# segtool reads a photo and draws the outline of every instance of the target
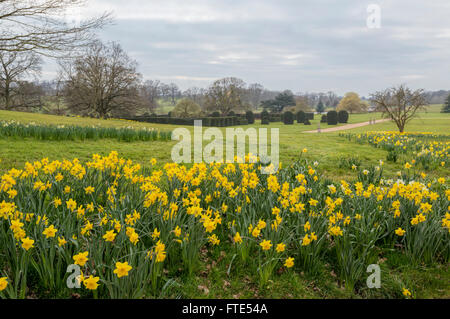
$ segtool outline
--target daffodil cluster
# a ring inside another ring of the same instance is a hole
[[[415,262],[448,261],[450,254],[450,191],[444,177],[423,183],[399,180],[381,180],[378,184],[344,181],[333,184],[321,177],[316,166],[300,160],[274,174],[261,174],[261,163],[245,163],[199,163],[189,166],[167,163],[156,169],[156,160],[151,161],[150,170],[113,152],[107,156],[94,155],[86,164],[78,160],[51,161],[47,159],[25,164],[23,169],[11,169],[0,179],[0,244],[5,260],[0,271],[0,291],[10,284],[16,287],[27,287],[27,269],[34,268],[40,283],[47,290],[59,295],[71,290],[66,286],[68,265],[76,265],[82,274],[76,279],[87,294],[94,293],[104,297],[138,298],[158,295],[165,282],[181,270],[192,274],[199,266],[199,255],[202,250],[213,252],[219,249],[236,252],[238,259],[260,274],[261,282],[265,284],[277,268],[293,271],[317,272],[321,263],[329,263],[346,282],[354,283],[361,279],[365,265],[377,255],[376,245],[391,245],[400,249]]]
[[[428,169],[436,166],[447,167],[450,161],[450,143],[448,135],[438,135],[428,132],[389,132],[385,131],[379,132],[375,131],[358,134],[348,134],[347,137],[355,140],[360,143],[365,142],[382,149],[389,151],[392,160],[397,160],[396,156],[400,154],[405,154],[405,169],[410,169],[415,165],[421,164],[423,167]]]

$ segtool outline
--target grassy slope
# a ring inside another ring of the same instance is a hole
[[[331,271],[325,269],[320,279],[309,278],[304,275],[291,272],[281,273],[263,289],[258,288],[258,278],[247,270],[245,266],[232,262],[233,254],[227,249],[228,254],[223,251],[218,251],[202,256],[202,270],[191,278],[180,278],[179,285],[169,290],[167,297],[212,298],[332,298],[365,297],[376,298],[380,297],[401,298],[401,288],[408,287],[417,298],[450,298],[449,282],[450,278],[449,266],[437,265],[422,268],[398,267],[402,255],[386,251],[382,252],[380,257],[386,257],[386,262],[382,264],[382,289],[369,289],[361,287],[356,294],[345,291]],[[106,154],[115,149],[123,156],[145,164],[152,157],[156,157],[160,163],[170,161],[171,146],[176,142],[141,142],[127,143],[108,140],[77,142],[68,141],[62,142],[39,141],[34,139],[10,139],[0,139],[1,158],[0,170],[22,166],[25,161],[32,161],[47,157],[51,159],[74,158],[87,159],[94,153]],[[320,161],[321,171],[327,176],[337,180],[354,177],[354,172],[338,167],[338,159],[342,156],[358,156],[365,165],[378,163],[380,159],[385,159],[386,152],[367,145],[361,145],[350,142],[334,133],[304,134],[300,132],[317,127],[317,118],[311,127],[297,124],[288,126],[278,123],[273,123],[268,127],[280,129],[280,151],[281,161],[285,163],[293,162],[303,147],[308,148],[307,158]],[[119,120],[102,120],[53,116],[36,114],[0,111],[0,119],[12,119],[24,122],[32,122],[73,125],[95,125],[121,127],[131,125],[135,127],[147,126],[163,129],[174,129],[176,126],[126,122]],[[449,133],[450,115],[435,113],[423,113],[406,128],[410,131],[431,131],[439,133]],[[351,130],[353,132],[361,132],[371,130],[395,130],[393,123],[382,123]],[[373,115],[363,114],[350,115],[350,123],[366,121]],[[400,164],[385,163],[387,174],[392,174],[401,168]],[[448,169],[441,169],[428,173],[432,175],[448,175]],[[210,291],[206,296],[200,287],[207,287]],[[226,275],[229,268],[232,276]]]

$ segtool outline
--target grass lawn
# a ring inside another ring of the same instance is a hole
[[[348,169],[340,168],[340,158],[355,157],[361,160],[363,166],[378,165],[379,160],[383,160],[385,164],[385,174],[393,175],[402,168],[402,163],[390,163],[385,161],[387,152],[365,144],[357,144],[338,135],[343,132],[351,132],[356,133],[369,131],[396,130],[395,123],[387,122],[361,127],[346,131],[316,134],[304,134],[303,131],[316,129],[320,117],[316,115],[311,126],[302,124],[286,125],[279,122],[268,125],[260,125],[258,120],[255,125],[242,126],[243,130],[249,127],[260,128],[279,128],[280,138],[280,161],[285,165],[292,163],[298,156],[302,148],[307,148],[308,152],[305,156],[312,161],[318,161],[323,174],[327,177],[338,181],[343,178],[354,178],[356,173]],[[129,158],[146,166],[150,158],[155,157],[160,164],[171,160],[171,150],[176,141],[160,142],[133,142],[129,143],[106,139],[101,140],[71,141],[58,142],[54,141],[42,141],[31,138],[24,139],[16,138],[1,138],[0,142],[1,154],[1,170],[21,166],[27,161],[39,160],[45,157],[51,159],[71,158],[88,159],[95,153],[105,155],[114,150],[125,158]],[[38,123],[88,126],[119,127],[131,126],[136,128],[149,127],[170,131],[179,126],[171,125],[135,122],[113,119],[103,120],[97,119],[48,115],[40,114],[4,111],[0,111],[0,120],[13,120],[25,123],[33,122]],[[428,112],[422,113],[407,126],[407,131],[429,131],[442,134],[450,134],[450,114]],[[372,114],[351,114],[348,123],[356,123],[365,122],[372,118],[381,119],[381,113]],[[437,176],[448,172],[444,167],[426,173]],[[322,123],[321,128],[328,128],[327,124]],[[186,127],[192,134],[194,128]],[[225,137],[225,127],[222,131]]]
[[[8,138],[0,140],[0,146],[3,151],[0,155],[2,162],[2,169],[20,166],[27,161],[32,161],[47,157],[51,159],[66,158],[72,158],[89,159],[93,153],[106,154],[113,150],[118,151],[123,157],[132,159],[145,165],[151,157],[155,157],[160,163],[170,161],[172,147],[177,142],[135,142],[129,143],[106,139],[98,141],[66,141],[62,142],[44,141],[33,139]],[[326,176],[333,179],[354,177],[354,172],[339,167],[339,158],[351,156],[357,157],[366,165],[375,165],[381,160],[385,161],[386,151],[374,148],[369,145],[355,144],[340,136],[339,133],[303,134],[301,132],[314,129],[319,121],[317,114],[311,126],[299,124],[287,125],[280,123],[272,123],[268,125],[252,125],[256,128],[280,128],[280,161],[285,164],[290,164],[304,147],[308,149],[307,158],[318,161]],[[112,119],[105,120],[73,117],[68,117],[18,112],[0,111],[0,118],[6,120],[13,120],[26,123],[30,122],[50,124],[79,125],[111,127],[152,127],[163,130],[172,130],[178,126],[171,125],[143,123]],[[407,131],[430,131],[443,134],[449,133],[450,121],[450,114],[430,113],[422,113],[407,126]],[[395,124],[387,122],[353,129],[347,132],[360,132],[384,130],[396,130]],[[382,118],[380,113],[374,114],[351,114],[349,123],[367,122],[371,118]],[[386,163],[385,169],[387,174],[393,174],[401,168],[401,164]],[[442,174],[441,169],[430,173]],[[325,129],[328,125],[322,123],[321,127]],[[187,127],[192,133],[193,127]],[[245,129],[252,126],[244,126]]]

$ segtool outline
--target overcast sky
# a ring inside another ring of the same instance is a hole
[[[87,9],[90,14],[107,10],[114,11],[115,23],[100,32],[100,39],[117,41],[139,64],[139,70],[145,78],[177,83],[183,89],[192,86],[207,87],[214,79],[230,76],[238,77],[249,83],[259,83],[273,90],[291,89],[295,92],[315,92],[332,90],[341,95],[348,91],[356,91],[362,95],[404,82],[414,88],[424,88],[428,90],[450,89],[450,0],[444,0],[307,0],[90,0]],[[378,4],[381,10],[381,28],[367,28],[368,4]]]

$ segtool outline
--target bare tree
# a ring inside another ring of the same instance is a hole
[[[158,88],[159,92],[159,94],[158,98],[160,98],[166,101],[169,101],[170,99],[170,89],[169,85],[164,83],[160,83]]]
[[[205,102],[206,98],[205,98],[207,91],[203,88],[193,87],[188,89],[182,93],[182,96],[187,98],[195,102],[196,103],[203,109],[205,105]]]
[[[105,117],[109,115],[124,114],[128,115],[136,110],[139,106],[138,87],[140,83],[140,74],[136,72],[137,63],[129,58],[127,54],[123,51],[119,44],[113,42],[106,45],[98,41],[89,46],[83,56],[84,57],[76,58],[73,62],[62,65],[66,78],[65,99],[69,109],[76,113],[92,116]]]
[[[60,55],[65,52],[69,51],[73,53],[75,50],[92,42],[94,38],[93,30],[100,28],[111,20],[111,13],[103,13],[101,16],[85,20],[80,20],[79,23],[69,23],[67,18],[68,9],[75,8],[86,3],[86,0],[0,0],[0,51],[5,51],[14,52],[33,51],[41,54],[53,56]]]
[[[43,98],[45,94],[41,85],[37,82],[23,81],[19,81],[17,84],[17,93],[14,99],[14,109],[19,110],[27,110],[31,108],[40,109],[40,111],[43,107]]]
[[[187,118],[200,114],[201,110],[198,104],[191,100],[186,98],[184,98],[179,101],[173,111],[172,111],[175,116],[183,118]]]
[[[148,80],[146,81],[145,81],[141,88],[141,93],[142,97],[145,101],[149,112],[154,112],[154,111],[158,106],[158,100],[160,97],[162,93],[161,89],[164,84],[162,83],[158,80]]]
[[[210,87],[207,94],[207,106],[209,110],[220,111],[224,115],[228,114],[231,110],[236,109],[242,109],[244,105],[243,106],[242,100],[243,94],[246,86],[244,81],[240,79],[231,77],[220,79],[214,82]]]
[[[416,116],[416,112],[428,104],[423,88],[413,91],[404,85],[399,85],[401,86],[389,88],[383,91],[371,94],[371,101],[375,106],[377,110],[382,111],[384,115],[395,122],[400,132],[404,132],[405,125],[413,118]]]
[[[249,103],[250,103],[253,109],[257,109],[259,106],[262,99],[264,88],[261,84],[255,83],[249,85],[247,91]]]
[[[59,71],[57,77],[53,81],[49,82],[43,82],[41,86],[43,87],[45,95],[45,101],[43,104],[44,111],[51,114],[62,115],[64,114],[66,110],[63,102],[64,98],[65,81],[63,72]]]
[[[279,91],[273,91],[266,89],[264,89],[261,96],[260,100],[263,101],[276,99],[275,98],[279,93],[282,93]]]
[[[296,103],[295,110],[296,111],[302,111],[307,112],[311,111],[311,108],[309,104],[309,100],[307,95],[297,95],[295,98]]]
[[[340,100],[338,96],[332,91],[328,91],[326,94],[326,96],[325,103],[327,107],[332,107],[334,108],[338,106]]]
[[[28,77],[33,77],[38,76],[41,70],[42,59],[33,52],[5,52],[0,51],[0,96],[2,99],[4,109],[9,110],[19,107],[25,107],[24,103],[18,103],[16,98],[20,92],[20,88],[23,88],[23,85],[19,85],[19,83]]]
[[[180,96],[180,92],[179,88],[176,84],[172,83],[171,82],[168,86],[169,96],[171,100],[172,105],[176,105],[176,99]]]

